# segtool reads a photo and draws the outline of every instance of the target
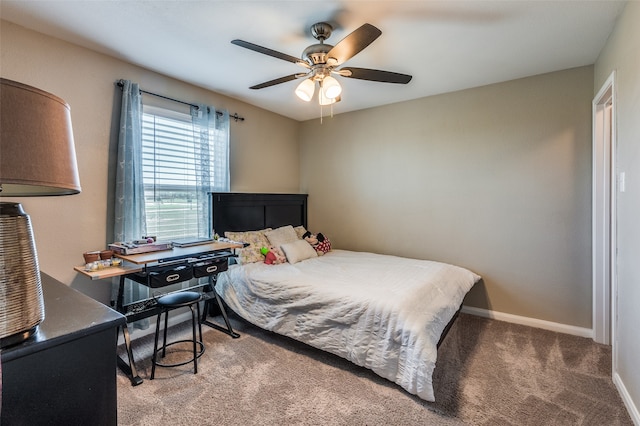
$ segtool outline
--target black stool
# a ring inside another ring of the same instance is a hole
[[[194,363],[194,374],[197,374],[197,359],[204,353],[205,349],[202,339],[202,332],[201,325],[199,321],[200,315],[199,301],[201,300],[201,294],[196,292],[188,291],[169,294],[161,297],[156,302],[162,309],[157,318],[155,334],[154,350],[152,358],[152,369],[150,379],[154,379],[156,365],[163,367],[173,367],[183,365],[192,362]],[[169,311],[183,307],[189,307],[192,315],[192,340],[180,340],[167,344],[167,337],[168,315]],[[157,355],[160,350],[162,351],[161,357],[164,358],[166,354],[166,347],[183,342],[193,342],[193,357],[183,362],[171,364],[164,364],[157,362]],[[158,341],[160,330],[160,325],[162,314],[165,314],[164,326],[163,343],[162,348],[158,350]],[[197,339],[196,330],[196,324],[197,322],[200,338],[200,340]]]

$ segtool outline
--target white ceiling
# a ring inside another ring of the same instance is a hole
[[[0,0],[0,11],[2,19],[115,57],[278,113],[299,121],[320,116],[320,108],[316,102],[305,103],[294,95],[297,80],[259,90],[250,90],[249,86],[305,70],[294,64],[232,45],[230,41],[237,38],[298,57],[307,46],[316,43],[309,31],[310,24],[328,20],[337,26],[327,43],[334,44],[364,23],[369,23],[382,30],[382,35],[366,49],[347,62],[347,66],[381,69],[413,75],[413,80],[407,85],[372,82],[338,77],[343,87],[342,101],[334,106],[334,114],[397,102],[595,63],[624,5],[625,1],[517,1],[513,0],[491,1],[371,1],[357,0],[335,1],[288,1],[242,0],[220,1],[62,0],[30,1]]]

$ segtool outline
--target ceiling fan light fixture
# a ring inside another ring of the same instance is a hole
[[[315,82],[310,78],[301,82],[296,88],[295,93],[299,98],[308,103],[313,97],[315,90]]]
[[[323,96],[329,99],[334,99],[338,97],[342,93],[342,88],[338,81],[334,77],[328,76],[323,79],[322,84],[322,90]]]
[[[318,100],[320,105],[323,106],[330,105],[335,103],[339,101],[339,97],[333,98],[328,98],[323,94],[323,90],[318,91]]]

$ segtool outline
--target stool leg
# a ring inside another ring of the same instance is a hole
[[[194,374],[197,374],[197,347],[196,322],[200,323],[199,322],[199,318],[195,316],[197,315],[192,304],[189,307],[191,311],[192,319],[192,325],[193,347],[193,352],[194,370]]]
[[[167,309],[163,311],[165,315],[164,328],[163,339],[162,354],[162,358],[164,358],[166,354],[167,335],[168,321],[168,316],[169,310]]]
[[[200,308],[199,301],[196,305],[198,321],[198,326],[200,338],[200,341],[203,342],[202,333],[202,326],[201,328],[202,321],[199,319],[201,318],[200,313]]]
[[[152,358],[152,369],[151,373],[150,380],[154,379],[156,364],[157,358],[158,342],[160,323],[162,314],[162,310],[158,315],[157,317],[155,334],[154,341],[154,346]]]

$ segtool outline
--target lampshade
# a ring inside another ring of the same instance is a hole
[[[301,82],[297,87],[295,91],[296,95],[301,99],[307,102],[311,100],[313,97],[315,89],[315,84],[313,80],[309,78]]]
[[[77,194],[80,190],[69,107],[62,99],[43,91],[8,79],[0,79],[0,197],[59,195]],[[34,237],[29,216],[24,211],[19,203],[9,202],[0,202],[0,349],[18,343],[33,335],[45,316],[40,273]]]
[[[338,81],[334,77],[326,76],[322,81],[322,90],[324,97],[330,99],[334,99],[338,97],[342,92],[342,88]]]
[[[0,142],[0,196],[32,196],[76,194],[80,192],[80,186],[77,167],[69,106],[60,98],[36,88],[6,79],[0,79],[1,113]]]

